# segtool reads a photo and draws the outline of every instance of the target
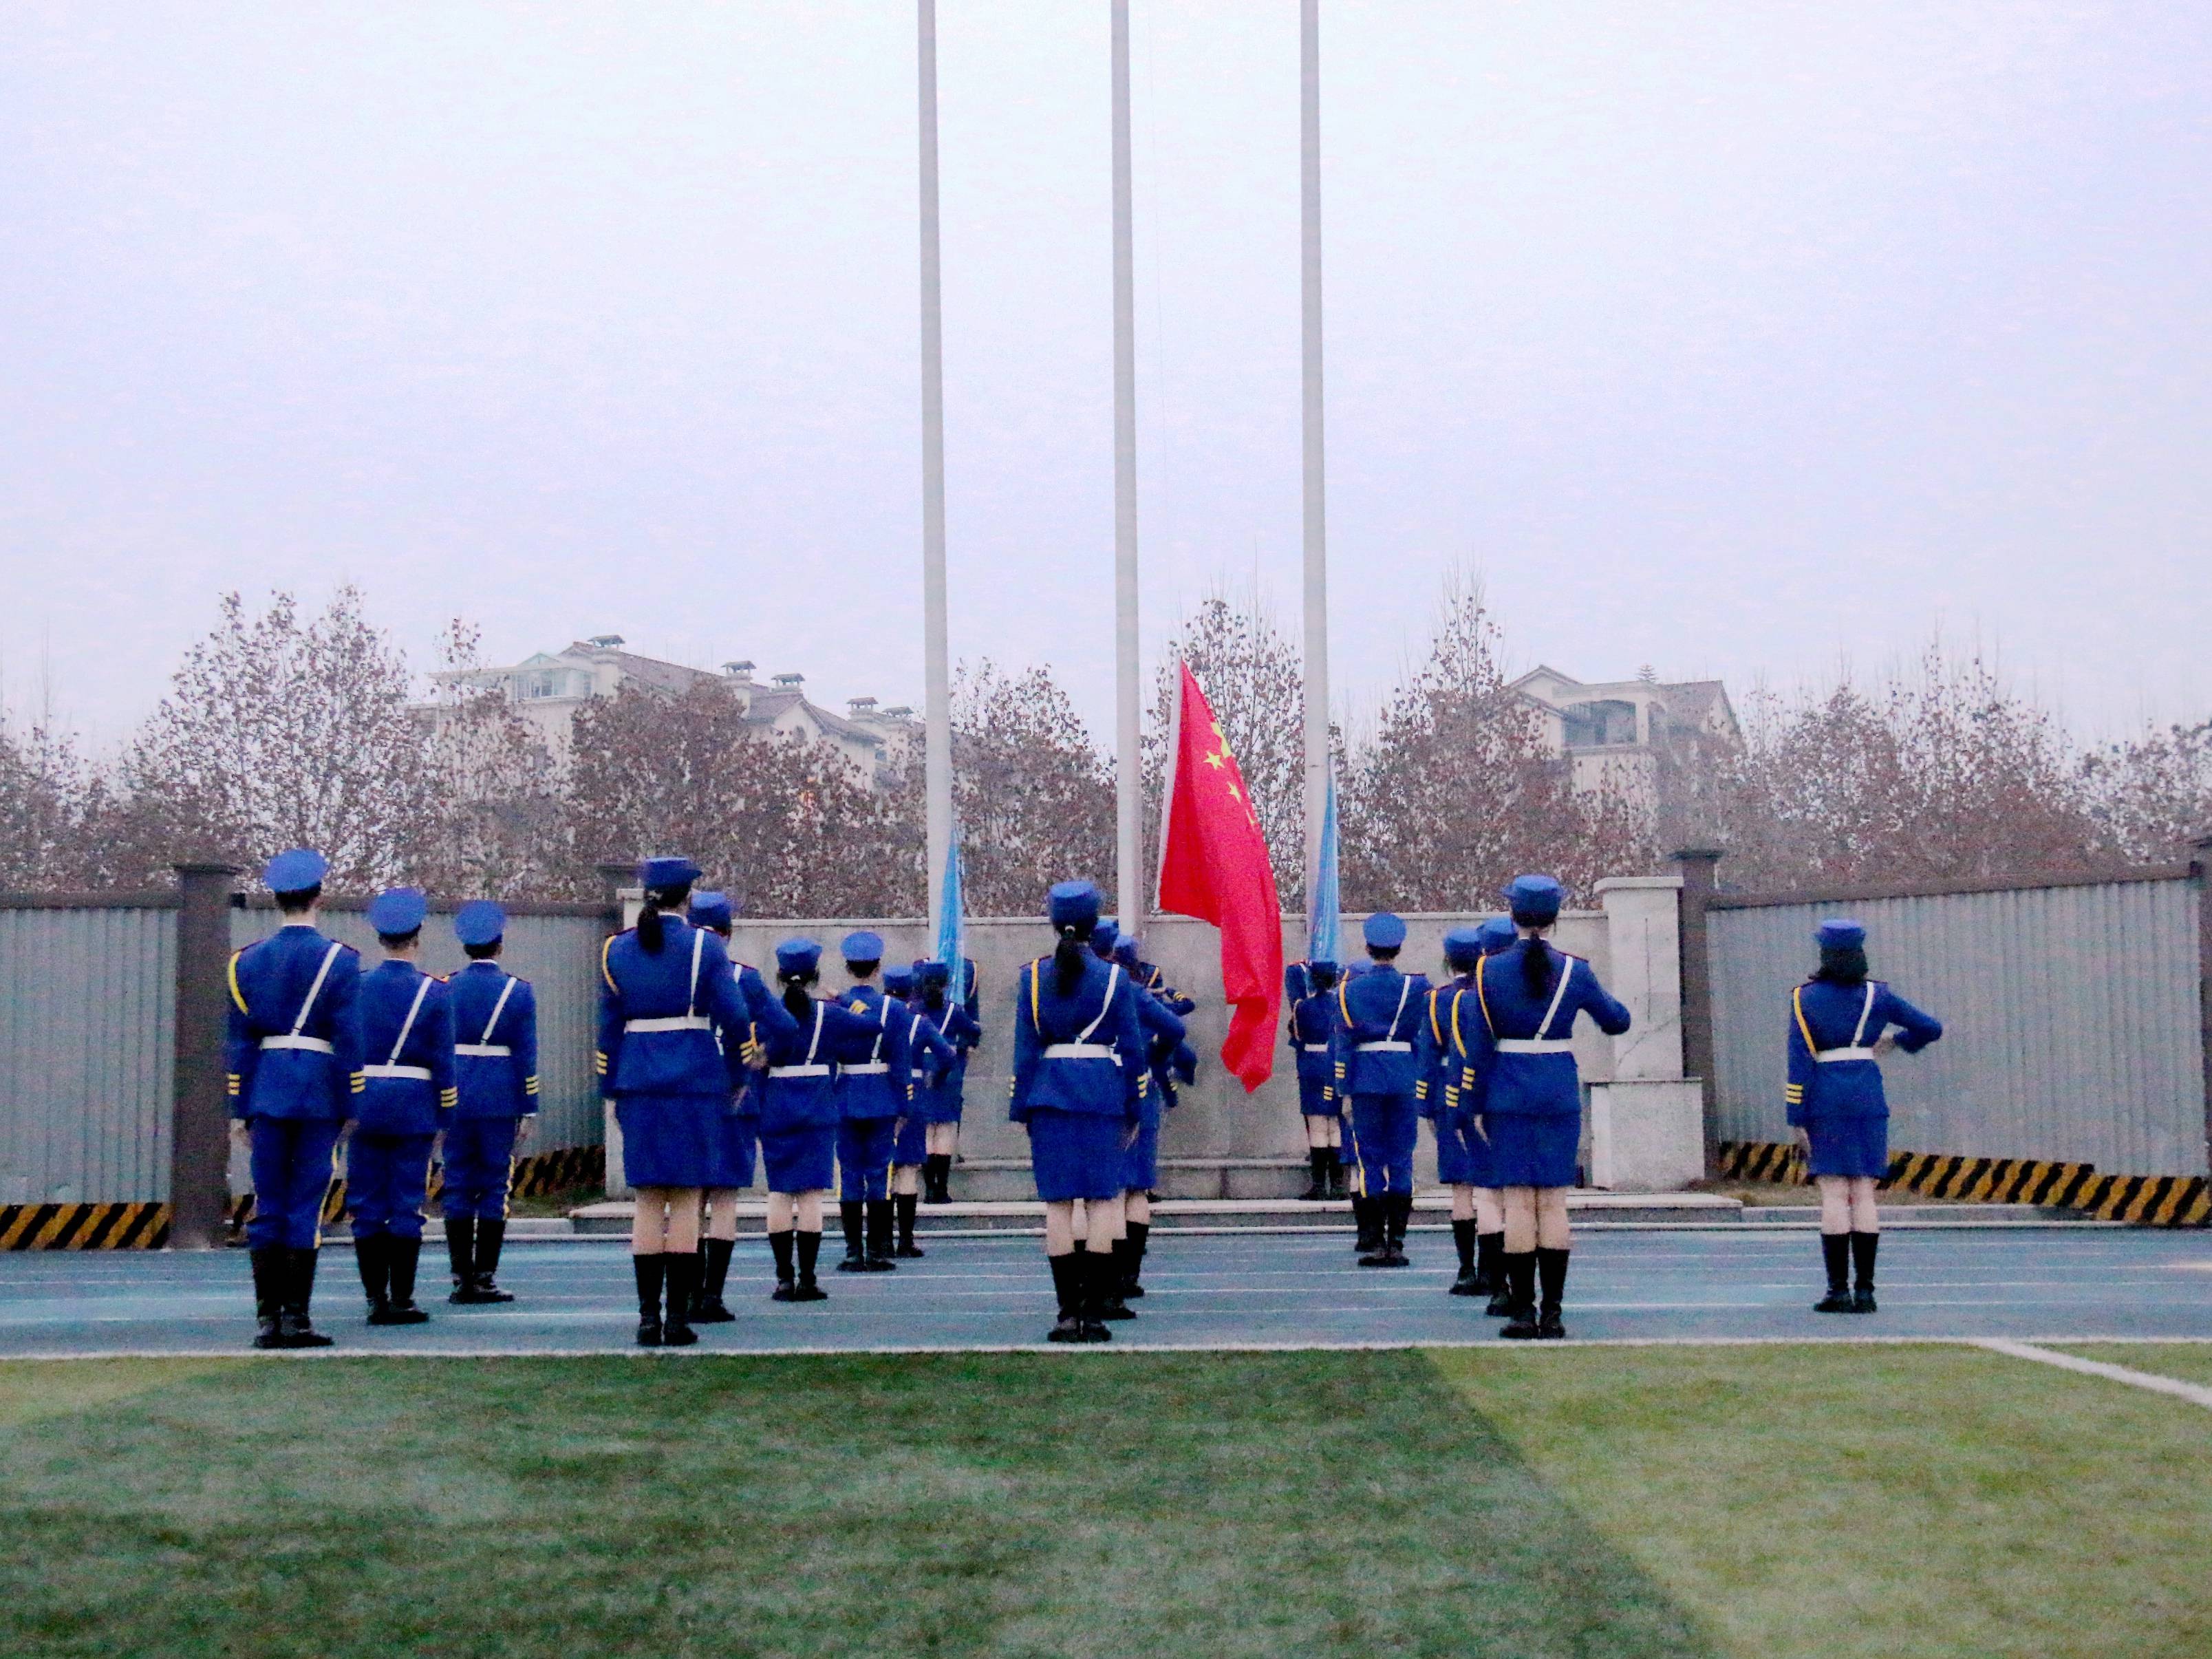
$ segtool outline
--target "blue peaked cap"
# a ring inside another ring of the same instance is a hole
[[[465,946],[482,946],[499,941],[503,936],[506,915],[501,906],[490,900],[475,900],[464,904],[455,915],[453,927],[456,938]]]
[[[1518,938],[1517,930],[1510,917],[1488,918],[1476,931],[1482,955],[1495,955],[1512,946]]]
[[[426,896],[419,888],[402,887],[387,890],[371,901],[368,914],[371,927],[382,937],[410,934],[420,929],[428,912]]]
[[[1369,915],[1363,926],[1364,942],[1370,947],[1386,949],[1402,947],[1407,936],[1406,923],[1396,915],[1385,912]]]
[[[1113,960],[1126,968],[1133,969],[1139,963],[1139,941],[1133,938],[1122,938],[1117,941],[1113,952]]]
[[[910,967],[890,967],[884,970],[884,983],[886,993],[903,999],[913,992],[916,977],[915,969]]]
[[[802,974],[814,971],[817,969],[822,948],[817,942],[807,938],[791,938],[776,945],[775,954],[779,972],[791,974]]]
[[[733,924],[733,906],[726,894],[718,891],[697,890],[691,895],[687,907],[686,920],[692,927],[715,930],[726,929]]]
[[[1825,949],[1862,947],[1868,933],[1864,925],[1852,919],[1832,919],[1820,922],[1814,933],[1819,945]]]
[[[915,964],[914,974],[916,982],[924,988],[950,986],[951,970],[949,965],[940,961],[932,959],[919,962]]]
[[[1530,915],[1547,918],[1555,917],[1564,904],[1565,890],[1556,878],[1541,874],[1518,875],[1507,884],[1501,896],[1516,915]]]
[[[640,884],[649,890],[686,885],[696,880],[702,872],[690,859],[678,855],[647,858],[639,866]]]
[[[264,872],[264,883],[273,893],[289,893],[302,891],[320,885],[328,872],[327,859],[315,850],[301,848],[281,852],[270,860]]]
[[[1445,933],[1443,942],[1445,958],[1451,966],[1461,968],[1470,967],[1483,953],[1483,930],[1478,927],[1459,927]]]
[[[1101,918],[1095,925],[1091,936],[1091,944],[1093,951],[1103,958],[1111,958],[1121,935],[1117,922],[1113,918]]]
[[[840,948],[844,960],[849,963],[882,963],[884,952],[884,944],[880,935],[872,931],[860,930],[848,934],[842,940]]]
[[[1095,927],[1099,916],[1101,900],[1097,886],[1089,881],[1069,881],[1054,884],[1048,895],[1048,916],[1054,928]]]

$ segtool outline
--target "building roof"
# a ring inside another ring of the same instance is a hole
[[[625,678],[657,690],[679,696],[703,679],[716,679],[714,673],[618,649],[599,647],[589,641],[573,641],[560,655],[589,662],[610,661],[617,665]]]

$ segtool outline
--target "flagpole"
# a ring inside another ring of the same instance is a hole
[[[1140,931],[1150,906],[1141,876],[1141,779],[1139,738],[1137,507],[1133,340],[1133,234],[1129,92],[1129,24],[1127,0],[1110,0],[1114,325],[1116,736],[1116,904],[1127,931]]]
[[[1317,902],[1322,897],[1321,863],[1328,805],[1331,763],[1328,710],[1328,615],[1325,497],[1319,51],[1319,0],[1301,0],[1301,145],[1303,355],[1304,869],[1308,935],[1314,935]]]
[[[951,850],[952,792],[944,476],[943,387],[935,0],[917,0],[923,501],[923,585],[925,636],[925,768],[926,876],[932,932],[943,926],[943,881]]]

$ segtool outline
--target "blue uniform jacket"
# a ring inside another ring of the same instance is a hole
[[[1404,975],[1392,964],[1377,963],[1365,971],[1341,981],[1331,999],[1334,1017],[1331,1029],[1333,1083],[1338,1096],[1395,1094],[1413,1097],[1419,1081],[1413,1048],[1430,986],[1424,975]]]
[[[915,1097],[940,1085],[962,1064],[959,1048],[944,1035],[927,1007],[917,1002],[908,1006],[912,1023],[909,1028],[909,1049],[912,1065],[911,1077]],[[957,1009],[949,1011],[952,1018],[964,1020],[964,1016]]]
[[[833,1127],[842,1120],[842,1104],[837,1083],[836,1055],[840,1046],[872,1043],[878,1030],[872,1018],[857,1014],[833,1000],[811,999],[811,1013],[803,1021],[793,1018],[787,1008],[783,1023],[758,1028],[769,1066],[758,1085],[760,1133],[764,1136],[798,1127]]]
[[[1894,994],[1886,983],[1870,980],[1856,988],[1822,981],[1810,981],[1793,991],[1787,1042],[1788,1067],[1785,1096],[1789,1124],[1801,1127],[1816,1118],[1856,1118],[1886,1116],[1888,1111],[1880,1066],[1871,1054],[1871,1046],[1891,1024],[1899,1027],[1898,1047],[1914,1054],[1942,1037],[1942,1023]]]
[[[747,1063],[755,1055],[765,1055],[769,1033],[780,1031],[787,1036],[796,1036],[796,1023],[758,970],[749,963],[732,962],[732,973],[749,1021],[746,1038],[734,1044],[724,1040],[724,1056],[731,1083],[733,1111],[741,1115],[756,1115],[760,1109],[759,1074]]]
[[[360,976],[358,953],[303,924],[291,924],[232,956],[228,977],[230,997],[226,1036],[227,1090],[233,1116],[343,1121],[354,1115],[356,1097],[363,1087],[356,999]]]
[[[1330,1098],[1334,1097],[1334,1072],[1331,1041],[1335,1020],[1334,990],[1304,994],[1293,1001],[1286,1026],[1286,1038],[1294,1054],[1297,1077],[1302,1080],[1318,1080],[1327,1086]]]
[[[1145,1035],[1150,1082],[1143,1110],[1145,1120],[1156,1121],[1161,1111],[1176,1104],[1174,1066],[1178,1051],[1185,1050],[1185,1023],[1158,994],[1146,993],[1135,1000],[1139,1024]]]
[[[405,961],[387,959],[361,975],[356,1005],[363,1056],[364,1091],[358,1103],[359,1130],[368,1134],[431,1135],[441,1129],[456,1104],[454,1030],[449,986]]]
[[[1185,1018],[1196,1009],[1194,1000],[1171,986],[1165,981],[1164,973],[1156,964],[1141,961],[1137,963],[1136,975],[1139,987],[1159,998],[1173,1014]]]
[[[1483,1093],[1478,1107],[1482,1115],[1579,1115],[1582,1109],[1579,1073],[1574,1055],[1563,1048],[1533,1053],[1516,1047],[1524,1042],[1565,1043],[1579,1013],[1588,1012],[1602,1031],[1617,1036],[1630,1029],[1631,1012],[1605,991],[1587,961],[1547,946],[1553,960],[1550,989],[1540,998],[1532,997],[1524,983],[1522,957],[1537,941],[1522,939],[1504,951],[1481,959],[1475,971],[1475,1009],[1462,1008],[1462,1015],[1480,1012],[1480,1022],[1462,1018],[1477,1085]]]
[[[1480,1019],[1472,975],[1462,975],[1433,988],[1426,1000],[1416,1047],[1417,1091],[1419,1115],[1440,1124],[1472,1116],[1475,1091],[1473,1085],[1471,1052],[1468,1042],[1468,1026]]]
[[[839,1066],[838,1088],[844,1117],[859,1120],[904,1116],[913,1099],[912,1012],[902,1001],[889,996],[879,986],[855,986],[840,1000],[843,1006],[868,1023],[868,1033],[832,1037],[832,1053]]]
[[[458,1115],[465,1118],[522,1117],[538,1111],[538,1087],[535,997],[530,982],[507,973],[495,961],[476,960],[448,980],[453,1027]]]
[[[1054,958],[1048,955],[1024,965],[1017,978],[1013,1066],[1009,1112],[1011,1121],[1026,1123],[1031,1112],[1039,1109],[1120,1116],[1131,1124],[1139,1121],[1149,1080],[1146,1046],[1138,1010],[1138,989],[1127,973],[1085,951],[1080,980],[1062,997]],[[1055,1055],[1048,1049],[1078,1046],[1089,1053]]]
[[[732,1084],[728,1059],[750,1036],[750,1024],[720,939],[709,930],[695,929],[678,916],[664,915],[663,949],[656,955],[644,951],[633,928],[609,939],[602,951],[599,1039],[593,1063],[604,1093],[613,1097],[638,1095],[728,1097]]]

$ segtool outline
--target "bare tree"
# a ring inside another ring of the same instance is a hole
[[[58,734],[41,723],[21,730],[0,718],[0,890],[26,890],[98,887],[112,878],[93,829],[106,817],[106,790],[66,734]]]
[[[2184,858],[2195,841],[2212,833],[2212,719],[2191,726],[2176,724],[2126,742],[2103,746],[2081,757],[2081,770],[2102,848],[2118,859],[2158,863]]]
[[[546,745],[502,690],[470,678],[482,666],[478,629],[456,618],[439,641],[439,690],[431,710],[428,758],[439,808],[421,824],[411,864],[422,883],[441,892],[509,897],[593,890],[588,871],[580,883],[563,854],[564,810],[554,762]]]
[[[1009,676],[988,659],[975,665],[961,665],[953,680],[952,708],[955,811],[960,831],[966,904],[972,914],[1025,915],[1037,912],[1050,884],[1078,876],[1095,880],[1113,904],[1114,794],[1112,768],[1047,666]],[[905,816],[919,819],[919,793]]]

